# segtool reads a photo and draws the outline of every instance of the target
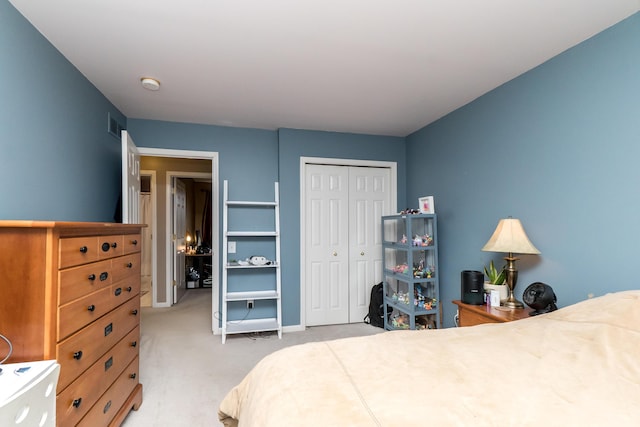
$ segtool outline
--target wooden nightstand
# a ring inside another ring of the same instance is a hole
[[[464,303],[458,299],[452,302],[458,306],[458,322],[460,327],[471,326],[486,323],[503,323],[530,317],[529,313],[534,310],[529,308],[517,309],[512,309],[504,307],[492,307],[485,305],[473,305]]]

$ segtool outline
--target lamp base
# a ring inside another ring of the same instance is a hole
[[[514,299],[512,300],[506,299],[508,300],[501,301],[501,306],[514,309],[517,308],[524,308],[524,304],[523,303],[519,301]]]

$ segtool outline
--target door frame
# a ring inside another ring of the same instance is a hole
[[[390,202],[389,206],[390,212],[397,212],[397,162],[368,160],[333,158],[311,157],[300,156],[300,161],[300,266],[300,325],[303,330],[306,326],[306,289],[307,287],[305,274],[306,252],[306,192],[306,179],[307,165],[312,164],[343,166],[369,167],[386,168],[390,169]]]
[[[213,233],[212,240],[212,248],[219,247],[219,152],[184,150],[143,147],[137,147],[141,156],[158,157],[200,159],[211,161],[211,175],[212,185],[211,212],[212,218],[211,220]],[[219,264],[220,254],[215,254],[212,258],[212,270],[218,273],[212,276],[214,281],[212,284],[212,301],[211,326],[214,334],[220,334],[219,322],[215,314],[219,311],[219,285],[220,281],[219,272]],[[155,306],[159,307],[170,307],[169,301]],[[153,256],[153,264],[157,266],[156,252],[154,249]],[[171,293],[171,289],[166,289],[167,300]]]
[[[165,203],[166,209],[166,218],[171,220],[166,220],[166,236],[171,236],[172,234],[173,225],[172,186],[173,178],[179,179],[182,178],[211,178],[212,204],[212,210],[213,208],[213,190],[214,182],[212,174],[203,172],[168,171],[166,173],[166,199]],[[171,296],[171,302],[175,301],[176,296],[173,293],[173,270],[174,266],[167,262],[166,267],[167,288],[171,288],[171,294],[166,294]],[[166,260],[173,260],[175,265],[175,256],[171,245],[166,245]],[[212,230],[214,230],[214,226],[212,221]],[[215,239],[212,235],[212,240],[216,240]],[[212,294],[213,292],[213,283],[212,285]],[[212,245],[215,249],[217,246]],[[213,263],[213,257],[212,255],[212,265]]]
[[[157,222],[156,218],[157,212],[157,195],[156,172],[155,170],[140,170],[140,176],[150,176],[151,202],[150,200],[151,208],[151,215],[152,219],[151,230],[151,280],[152,280],[151,287],[152,298],[151,307],[158,307],[157,296],[157,253],[156,255],[157,248],[155,244],[155,239],[157,235]]]

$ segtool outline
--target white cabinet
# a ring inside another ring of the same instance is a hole
[[[281,302],[280,228],[279,219],[279,191],[278,182],[274,183],[274,201],[246,201],[229,199],[228,181],[224,180],[223,221],[223,260],[224,264],[222,282],[222,343],[225,343],[228,334],[268,331],[276,331],[280,339],[282,335]],[[234,253],[229,252],[230,245]]]

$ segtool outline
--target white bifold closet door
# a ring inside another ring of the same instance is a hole
[[[381,225],[381,216],[387,214],[390,204],[390,169],[386,168],[326,165],[307,165],[305,180],[305,208],[306,212],[305,237],[305,313],[307,326],[362,322],[368,311],[371,287],[382,280]]]

